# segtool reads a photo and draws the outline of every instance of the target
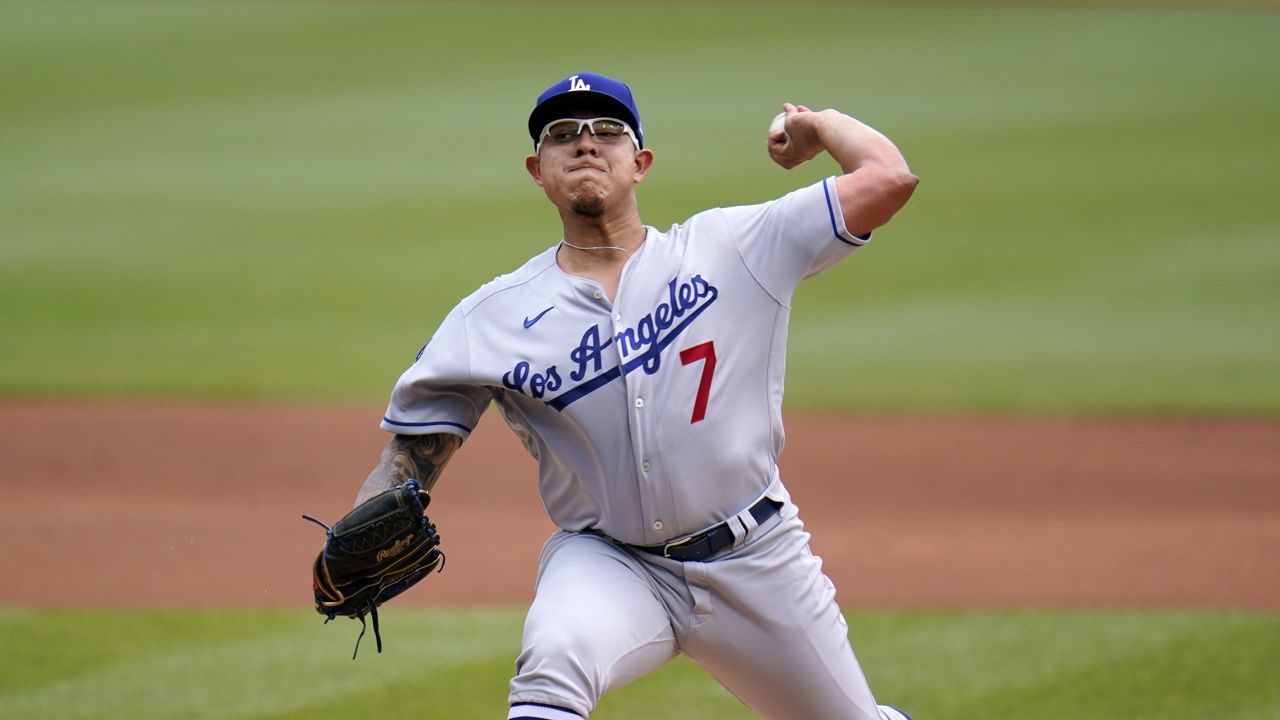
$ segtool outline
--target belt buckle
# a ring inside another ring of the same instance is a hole
[[[700,539],[703,535],[699,534],[695,534],[676,541],[670,542],[663,546],[662,556],[665,558],[670,559],[671,557],[670,553],[671,549],[680,547],[695,542]]]

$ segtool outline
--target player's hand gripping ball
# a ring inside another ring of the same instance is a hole
[[[327,539],[313,566],[313,587],[317,613],[327,616],[326,623],[340,615],[360,620],[363,628],[366,613],[372,618],[379,653],[382,648],[377,611],[378,606],[403,592],[432,572],[443,567],[445,557],[439,549],[440,537],[424,511],[430,500],[429,494],[417,481],[410,481],[369,498],[351,511],[331,527],[307,515],[303,517],[326,528]]]

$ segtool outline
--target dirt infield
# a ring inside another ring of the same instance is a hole
[[[783,473],[846,607],[1280,607],[1280,421],[993,420],[798,416],[788,416]],[[9,401],[0,403],[0,573],[20,580],[0,589],[0,605],[134,607],[309,606],[309,564],[323,536],[301,513],[334,520],[344,512],[387,437],[376,426],[380,409],[330,409]],[[445,473],[432,505],[449,557],[446,571],[397,601],[402,604],[518,604],[530,600],[536,556],[550,528],[536,495],[533,463],[491,412]]]

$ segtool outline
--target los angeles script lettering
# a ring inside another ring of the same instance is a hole
[[[605,349],[615,342],[624,361],[632,357],[640,361],[639,367],[647,374],[654,374],[660,368],[662,336],[688,314],[714,301],[719,291],[699,274],[682,283],[675,277],[667,285],[667,298],[639,320],[633,327],[624,328],[611,337],[601,337],[599,326],[593,325],[584,332],[578,344],[567,354],[573,367],[568,374],[570,381],[579,382],[602,371]],[[556,364],[536,373],[528,361],[521,360],[501,378],[504,386],[538,399],[562,389],[563,380]],[[674,332],[684,330],[681,324]]]

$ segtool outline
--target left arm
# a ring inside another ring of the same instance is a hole
[[[884,135],[854,118],[831,109],[815,112],[805,107],[787,104],[784,131],[770,133],[767,144],[770,157],[783,168],[791,169],[825,151],[840,165],[844,173],[835,182],[847,229],[855,235],[865,235],[888,222],[909,200],[919,181],[911,172],[904,158],[895,145]]]

